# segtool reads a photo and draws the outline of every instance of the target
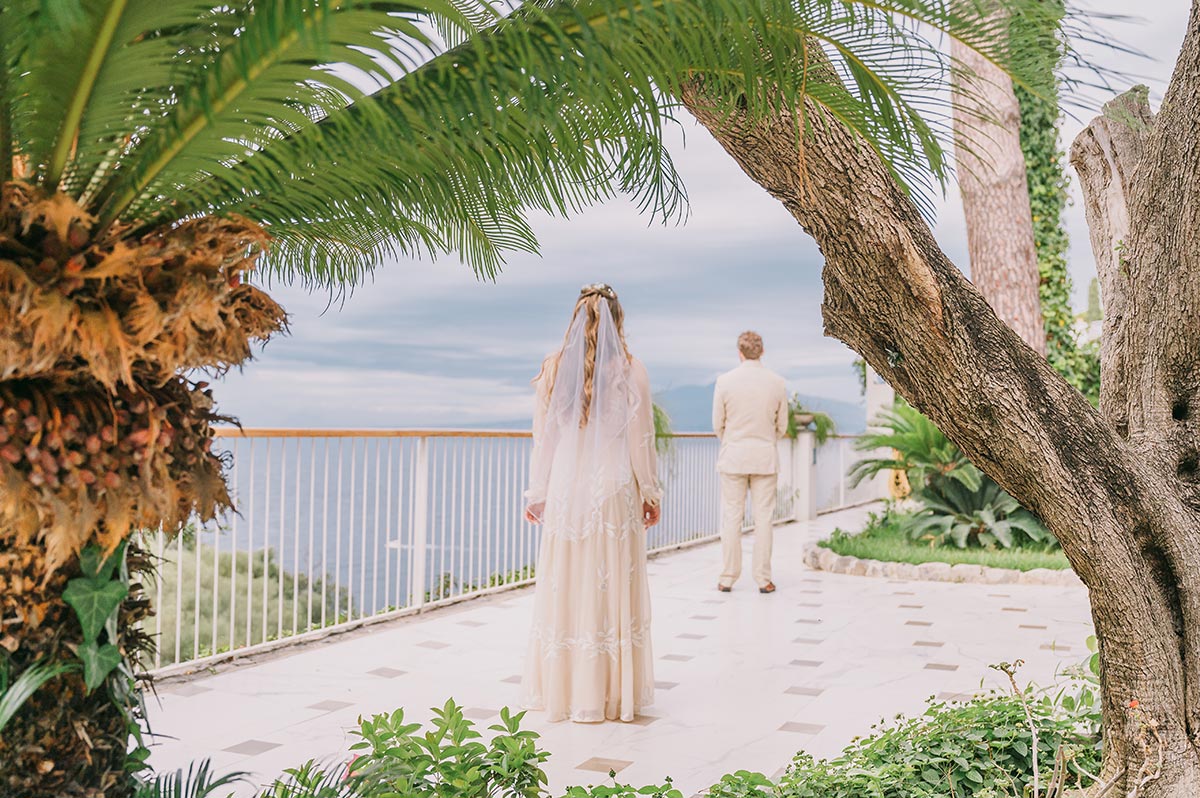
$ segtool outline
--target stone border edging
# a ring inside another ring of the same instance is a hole
[[[971,564],[954,564],[935,562],[918,564],[862,559],[847,555],[840,555],[828,548],[811,543],[804,546],[803,563],[814,570],[858,576],[879,577],[898,579],[960,583],[1003,584],[1026,584],[1082,587],[1082,583],[1072,569],[1057,570],[1042,568],[1023,571]]]

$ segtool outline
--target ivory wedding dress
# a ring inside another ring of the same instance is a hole
[[[587,353],[581,312],[570,330],[553,377],[538,380],[530,486],[525,496],[530,506],[544,502],[543,530],[536,574],[535,614],[522,685],[524,706],[545,711],[551,721],[601,722],[607,719],[629,721],[653,700],[654,688],[650,631],[650,601],[646,567],[646,535],[642,501],[657,505],[661,496],[656,470],[655,439],[648,376],[642,363],[627,356],[606,303],[602,302],[589,405],[584,411]]]

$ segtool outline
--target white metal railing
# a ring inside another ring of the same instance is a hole
[[[855,449],[860,436],[846,435],[836,435],[831,437],[821,446],[816,448],[813,467],[815,504],[816,512],[825,513],[856,506],[882,498],[882,479],[868,479],[853,487],[846,474],[856,461],[867,456],[878,456],[879,453],[865,453]]]
[[[160,561],[159,577],[150,588],[157,613],[146,630],[158,636],[159,648],[149,668],[161,674],[271,647],[281,640],[321,635],[331,628],[361,624],[531,582],[539,544],[539,529],[522,521],[522,497],[531,446],[530,433],[432,430],[222,430],[218,444],[231,460],[230,484],[238,512],[211,524],[195,525],[169,542],[162,533],[150,534],[147,544]],[[664,493],[662,522],[648,532],[648,550],[661,551],[716,537],[719,516],[718,443],[711,434],[679,434],[659,457]],[[798,441],[782,441],[777,521],[789,521],[867,499],[845,484],[845,470],[854,459],[849,438],[837,438],[817,449],[806,432]]]

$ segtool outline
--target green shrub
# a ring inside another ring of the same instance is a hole
[[[809,414],[813,415],[812,427],[816,445],[823,445],[836,431],[836,425],[832,417],[823,412],[805,408],[798,395],[794,393],[789,402],[788,424],[786,432],[786,436],[794,440],[798,437],[800,427],[796,419],[797,414]]]
[[[222,551],[218,554],[213,546],[197,543],[193,534],[186,534],[164,550],[155,575],[147,579],[146,592],[156,603],[155,611],[160,620],[148,620],[146,631],[152,634],[161,629],[156,643],[164,666],[177,662],[175,654],[178,639],[179,661],[191,659],[194,653],[205,656],[301,633],[345,620],[355,612],[345,586],[335,592],[333,582],[314,578],[310,592],[307,575],[286,571],[274,549],[252,551]],[[247,586],[251,584],[252,613],[246,612]],[[237,585],[237,595],[230,595],[230,583]],[[174,619],[181,613],[182,620],[177,631]],[[278,626],[282,616],[282,635]]]
[[[452,699],[435,712],[431,730],[423,731],[421,724],[405,722],[403,709],[362,721],[357,735],[363,739],[350,750],[362,752],[349,769],[350,778],[373,788],[363,794],[458,798],[479,798],[527,796],[531,798],[543,795],[547,777],[540,767],[549,755],[536,747],[537,733],[519,728],[524,712],[512,715],[506,707],[500,712],[501,723],[489,728],[498,734],[488,743],[480,742],[481,735]]]
[[[885,470],[905,470],[912,492],[911,498],[921,506],[916,513],[897,518],[905,534],[913,540],[924,540],[933,545],[953,545],[959,548],[975,547],[992,548],[1034,547],[1043,549],[1057,547],[1057,541],[1045,526],[996,483],[976,468],[954,444],[927,418],[902,400],[898,400],[891,410],[881,413],[875,423],[883,430],[862,436],[856,446],[861,451],[891,449],[894,456],[865,458],[852,465],[850,476],[854,485]]]
[[[709,798],[943,798],[947,796],[974,796],[978,798],[1020,797],[1028,794],[1033,782],[1034,738],[1025,710],[1028,706],[1039,734],[1036,752],[1042,788],[1049,784],[1060,755],[1065,787],[1086,786],[1100,765],[1099,750],[1087,724],[1054,702],[1026,695],[1027,705],[1019,697],[992,694],[958,705],[931,702],[924,716],[880,726],[870,736],[856,740],[837,757],[820,761],[803,752],[797,755],[777,784],[757,773],[740,772],[728,775],[710,789]]]
[[[882,513],[871,513],[865,526],[861,531],[849,532],[837,529],[825,540],[820,541],[820,545],[837,553],[862,559],[915,564],[938,562],[970,564],[1025,571],[1037,568],[1064,569],[1071,567],[1060,548],[1041,547],[1037,548],[988,549],[979,547],[961,549],[955,546],[939,546],[911,540],[902,525],[911,518],[911,514],[891,508]]]
[[[917,512],[901,516],[898,524],[908,538],[915,541],[925,541],[936,546],[952,544],[958,548],[979,547],[990,549],[1000,547],[1005,549],[1030,547],[1053,548],[1058,546],[1058,542],[1039,520],[1025,509],[995,482],[980,474],[981,480],[977,489],[972,490],[959,481],[942,480],[936,487],[926,486],[915,492],[915,497],[922,506]]]

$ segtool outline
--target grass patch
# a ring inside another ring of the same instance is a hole
[[[835,530],[829,538],[821,541],[820,545],[838,554],[873,560],[919,564],[929,562],[962,563],[1024,571],[1040,568],[1060,570],[1071,567],[1061,550],[959,548],[943,546],[932,547],[926,544],[908,540],[890,515],[879,516],[873,513],[868,524],[860,533],[848,533],[840,529]]]

